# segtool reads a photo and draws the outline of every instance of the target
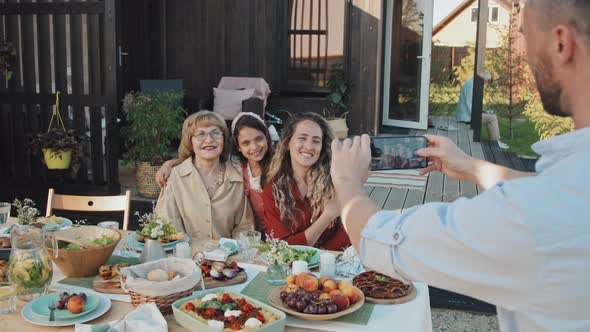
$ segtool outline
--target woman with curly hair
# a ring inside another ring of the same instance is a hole
[[[282,130],[282,136],[272,160],[267,177],[268,181],[263,192],[263,198],[266,232],[284,240],[293,245],[307,245],[332,250],[341,250],[350,245],[350,241],[339,219],[339,212],[330,175],[331,150],[330,146],[333,136],[325,120],[319,115],[312,113],[300,113],[292,117]]]

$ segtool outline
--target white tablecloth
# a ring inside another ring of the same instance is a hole
[[[431,315],[428,288],[424,283],[414,283],[417,290],[417,295],[415,299],[408,303],[397,305],[375,305],[373,312],[367,326],[328,321],[308,321],[296,318],[292,316],[287,315],[287,326],[320,329],[318,330],[345,332],[372,331],[427,332],[432,332]],[[246,282],[241,284],[225,287],[234,291],[239,292],[256,277],[257,274],[266,270],[265,266],[243,263],[238,264],[247,271],[248,278]],[[73,289],[73,286],[60,284],[57,282],[65,277],[58,268],[54,264],[54,274],[53,281],[50,287],[51,290],[59,291],[65,289]],[[131,302],[129,295],[109,294],[104,294],[116,301]]]

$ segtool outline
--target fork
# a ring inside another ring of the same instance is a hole
[[[55,321],[54,312],[56,309],[56,305],[54,300],[51,300],[48,305],[48,308],[50,311],[49,321]]]

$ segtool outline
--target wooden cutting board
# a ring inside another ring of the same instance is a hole
[[[227,280],[219,281],[221,280],[216,280],[211,277],[205,277],[204,280],[205,284],[205,288],[208,289],[220,287],[224,287],[243,283],[247,281],[247,273],[244,271],[240,271],[234,278]],[[199,282],[198,287],[198,289],[201,289],[200,284]]]
[[[401,304],[409,302],[414,299],[417,295],[417,291],[413,284],[412,286],[411,284],[410,292],[405,296],[400,298],[392,299],[377,299],[365,296],[365,301],[369,303],[379,304],[386,305],[392,305]]]
[[[247,281],[247,273],[244,271],[240,271],[234,278],[227,280],[222,281],[213,279],[212,277],[208,277],[204,278],[205,286],[206,289],[229,286],[243,283]],[[113,287],[116,283],[105,281],[101,276],[96,276],[93,280],[93,289],[98,292],[102,293],[121,294],[128,294],[119,287]],[[200,283],[198,285],[198,290],[201,290]]]
[[[107,280],[104,280],[101,276],[97,276],[93,279],[92,284],[93,290],[94,290],[101,293],[122,294],[127,294],[125,291],[120,288],[120,283],[111,282]],[[119,287],[115,286],[119,285]]]

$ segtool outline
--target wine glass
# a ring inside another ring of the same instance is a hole
[[[252,263],[255,256],[256,256],[261,238],[261,233],[257,231],[241,231],[238,236],[238,245],[239,243],[241,257],[249,263]]]

